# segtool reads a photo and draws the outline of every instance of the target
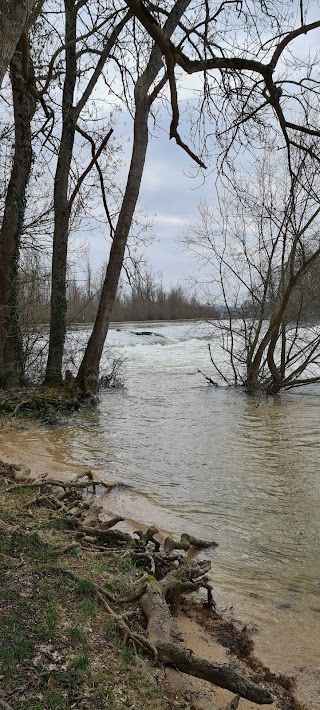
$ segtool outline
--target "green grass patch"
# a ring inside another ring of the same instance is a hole
[[[81,645],[79,644],[83,645],[86,643],[87,635],[84,629],[80,626],[76,625],[71,627],[67,630],[67,634],[71,644],[74,646]]]
[[[44,610],[41,622],[38,627],[38,632],[39,638],[43,641],[50,641],[54,639],[57,633],[59,620],[59,614],[57,608],[53,605],[48,605],[48,607]]]
[[[85,618],[90,618],[94,617],[97,613],[99,607],[97,602],[94,598],[88,597],[87,597],[82,600],[81,599],[80,608]]]
[[[0,654],[1,670],[6,682],[15,676],[18,671],[18,665],[31,659],[34,649],[34,642],[29,636],[20,615],[15,612],[7,615],[5,619],[5,623],[2,625],[1,638]]]

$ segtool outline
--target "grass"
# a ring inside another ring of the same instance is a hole
[[[122,557],[122,552],[103,555],[79,549],[76,554],[59,554],[70,541],[70,523],[56,512],[39,506],[29,507],[35,493],[24,485],[6,493],[6,486],[0,476],[0,519],[4,524],[0,539],[0,570],[2,582],[0,590],[0,623],[1,627],[0,674],[4,700],[15,710],[118,710],[127,706],[139,710],[172,710],[171,700],[152,678],[152,665],[147,673],[137,660],[131,647],[124,645],[118,634],[113,620],[100,605],[95,596],[93,581],[120,596],[124,596],[133,590],[133,584],[141,574],[128,558]],[[59,572],[61,566],[71,569],[84,580],[79,582]]]
[[[77,646],[79,645],[84,646],[86,642],[87,636],[87,635],[84,629],[80,626],[76,625],[69,628],[67,632],[70,642],[73,646]]]
[[[47,611],[44,609],[41,623],[39,627],[39,634],[43,641],[50,641],[54,639],[57,633],[59,617],[59,613],[56,607],[52,605],[48,605]]]

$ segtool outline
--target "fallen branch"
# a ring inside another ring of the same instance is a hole
[[[91,580],[86,579],[82,577],[72,570],[62,567],[58,567],[56,571],[69,577],[79,584],[84,584],[89,581],[92,588],[95,592],[99,591],[102,594],[110,601],[114,603],[118,600],[109,592],[102,587]]]
[[[242,697],[254,702],[262,704],[270,704],[275,700],[268,689],[253,682],[227,665],[212,663],[195,655],[192,651],[174,644],[171,639],[172,619],[166,597],[188,591],[188,583],[198,584],[205,579],[204,574],[210,564],[196,563],[171,572],[160,582],[154,581],[147,585],[147,590],[141,600],[142,607],[148,622],[148,637],[157,650],[160,661],[174,666],[184,673],[200,678],[231,691]]]
[[[119,485],[118,483],[107,483],[104,481],[99,480],[79,481],[76,480],[72,481],[66,481],[51,479],[41,479],[41,480],[16,484],[20,486],[26,485],[32,488],[42,488],[46,486],[60,487],[64,489],[80,489],[84,490],[92,487],[94,494],[96,491],[96,487],[102,487],[108,490],[111,490]]]
[[[107,612],[111,615],[115,622],[119,630],[123,634],[124,642],[126,645],[129,639],[143,648],[151,654],[156,661],[158,656],[156,647],[142,635],[132,631],[128,626],[125,621],[123,616],[114,612],[110,606],[106,601],[103,595],[97,589],[96,595],[100,602]]]
[[[197,548],[202,549],[213,547],[217,547],[218,543],[211,541],[206,541],[195,537],[185,533],[181,535],[180,541],[176,541],[172,538],[168,537],[165,540],[164,545],[164,549],[169,553],[176,549],[181,549],[187,552],[192,546]]]
[[[274,698],[268,689],[255,683],[248,679],[228,665],[212,663],[197,656],[189,649],[181,648],[177,645],[172,643],[162,643],[158,640],[155,644],[157,649],[159,660],[165,663],[169,663],[173,665],[183,672],[205,680],[213,684],[226,689],[246,699],[259,704],[273,704]]]
[[[111,541],[116,541],[124,543],[132,543],[133,541],[132,537],[127,533],[117,530],[104,529],[99,527],[89,527],[82,525],[80,521],[76,520],[73,520],[74,525],[78,530],[78,534],[83,533],[88,536],[98,538],[103,541],[107,543]]]

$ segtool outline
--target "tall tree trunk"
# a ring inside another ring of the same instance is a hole
[[[76,124],[73,105],[76,76],[76,13],[74,0],[65,0],[65,41],[67,46],[66,51],[66,73],[62,101],[62,132],[54,184],[54,228],[52,270],[52,281],[49,349],[45,380],[47,385],[62,385],[62,362],[64,347],[66,327],[65,323],[67,310],[66,289],[67,251],[69,229],[70,209],[68,198],[69,175],[72,158]]]
[[[150,97],[148,93],[163,64],[161,53],[157,46],[153,47],[147,67],[136,83],[135,92],[135,110],[133,148],[126,188],[116,228],[114,234],[107,268],[95,323],[77,374],[76,382],[83,392],[94,392],[98,390],[100,361],[108,331],[115,300],[127,242],[135,209],[139,195],[148,145],[148,119],[152,103],[158,94],[154,92]],[[177,0],[164,26],[164,32],[170,37],[191,0]]]
[[[77,119],[95,87],[105,63],[119,35],[129,18],[131,13],[126,13],[113,29],[102,50],[97,63],[77,105],[73,106],[77,69],[76,34],[77,11],[83,3],[72,0],[65,0],[65,9],[66,23],[65,27],[66,61],[66,73],[63,92],[62,109],[62,120],[63,124],[54,187],[54,235],[52,265],[52,281],[50,327],[49,349],[45,380],[47,385],[62,385],[62,364],[66,331],[66,314],[67,310],[66,289],[67,253],[70,217],[72,206],[72,198],[68,199],[69,176],[72,158]]]
[[[34,100],[29,94],[24,80],[22,76],[20,44],[12,59],[10,72],[12,88],[15,126],[15,149],[12,169],[6,197],[4,213],[0,236],[0,370],[0,386],[5,387],[11,384],[17,384],[21,381],[23,374],[23,361],[22,342],[19,322],[18,303],[18,266],[21,234],[25,211],[25,195],[32,164],[31,122],[35,108]]]
[[[33,5],[33,0],[1,0],[0,21],[0,87],[3,79],[20,39]]]
[[[101,294],[98,311],[92,332],[87,345],[77,376],[77,383],[83,392],[93,392],[97,390],[98,385],[100,361],[114,305],[128,237],[139,193],[145,162],[148,140],[148,120],[150,104],[146,88],[142,88],[141,97],[136,100],[136,110],[134,124],[134,138],[132,155],[126,188],[120,212],[111,247],[108,265]],[[139,86],[136,90],[136,96],[139,91]]]

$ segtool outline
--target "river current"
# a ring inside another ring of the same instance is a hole
[[[102,473],[107,480],[120,480],[132,488],[115,490],[108,499],[108,505],[116,512],[173,533],[189,532],[199,537],[216,540],[220,546],[210,551],[215,598],[219,605],[250,626],[254,634],[256,654],[274,670],[296,675],[302,695],[307,687],[306,697],[312,710],[320,707],[320,385],[292,391],[273,398],[254,400],[230,388],[208,386],[200,371],[213,375],[208,354],[209,331],[207,325],[190,323],[132,323],[113,327],[109,335],[106,356],[124,356],[125,389],[101,392],[99,404],[94,411],[80,413],[64,426],[41,432],[41,446],[45,445],[47,455],[65,466],[84,465]],[[38,435],[35,431],[33,445],[36,449]]]

